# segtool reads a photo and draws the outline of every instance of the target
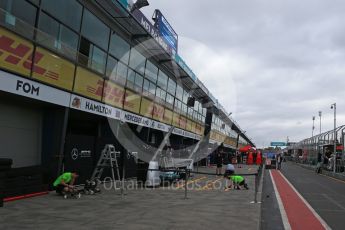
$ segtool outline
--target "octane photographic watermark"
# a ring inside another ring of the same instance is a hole
[[[127,180],[123,182],[120,180],[113,181],[111,177],[107,177],[102,181],[101,186],[103,190],[108,191],[114,190],[119,191],[122,189],[130,191],[141,190],[173,190],[171,191],[181,190],[181,191],[185,189],[185,186],[187,186],[187,190],[201,191],[212,190],[223,190],[229,187],[231,184],[228,179],[223,178],[209,179],[200,181],[196,180],[196,181],[190,180],[186,185],[184,180],[174,181],[174,182],[167,180],[160,180],[156,182],[161,186],[150,186],[146,183],[139,183],[134,180]]]

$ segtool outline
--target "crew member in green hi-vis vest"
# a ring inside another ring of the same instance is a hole
[[[245,180],[242,176],[236,175],[234,175],[234,168],[230,163],[227,167],[226,171],[224,175],[225,178],[229,179],[230,182],[233,182],[225,189],[230,189],[233,187],[234,189],[238,189],[238,190],[242,188],[243,189],[249,189],[247,184],[246,184]]]
[[[75,188],[74,185],[75,181],[78,177],[79,176],[78,173],[74,172],[65,172],[57,178],[53,184],[53,185],[55,189],[58,194],[63,195],[66,193],[70,192],[74,192]]]

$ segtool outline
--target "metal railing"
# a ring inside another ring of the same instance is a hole
[[[183,173],[185,175],[184,182],[184,199],[188,199],[188,181],[190,177],[191,174],[207,175],[212,176],[218,176],[218,174],[190,170],[186,168],[184,169],[148,169],[148,171],[165,172],[173,172],[179,174]],[[237,174],[237,173],[234,175],[243,176],[252,176],[255,178],[254,181],[254,201],[251,203],[260,203],[258,200],[258,192],[262,174],[262,170],[263,166],[259,165],[257,172],[253,173],[245,173]]]

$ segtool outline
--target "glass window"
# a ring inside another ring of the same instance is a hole
[[[193,119],[196,120],[198,120],[198,113],[194,111],[193,115]]]
[[[104,73],[106,61],[106,53],[104,52],[96,46],[93,46],[92,61],[91,68],[95,70],[100,73]]]
[[[136,73],[135,84],[135,85],[141,89],[143,85],[143,77],[141,75],[137,74]]]
[[[113,32],[111,36],[110,46],[109,48],[109,52],[124,63],[128,64],[129,61],[130,45],[120,37],[116,34]]]
[[[169,78],[168,83],[168,87],[167,91],[171,94],[175,96],[176,87],[176,83],[173,79]]]
[[[149,91],[151,95],[155,95],[156,89],[156,85],[154,83],[150,82],[150,87]]]
[[[40,0],[30,0],[31,2],[37,5],[39,5]]]
[[[37,34],[37,41],[42,44],[50,48],[54,49],[63,54],[71,58],[75,59],[76,55],[76,52],[78,44],[78,35],[71,30],[66,27],[44,13],[41,13],[38,27],[41,32]]]
[[[108,46],[109,37],[110,29],[101,21],[95,16],[87,10],[85,8],[84,12],[82,25],[82,29],[81,33],[87,38],[91,41],[105,50],[107,50]]]
[[[78,41],[79,37],[76,33],[64,26],[65,25],[60,24],[60,43],[62,43],[61,48],[64,54],[72,54],[68,56],[74,55],[72,56],[74,57],[76,56],[76,52],[78,45]]]
[[[0,8],[7,12],[0,16],[0,20],[5,23],[5,25],[14,29],[15,31],[24,36],[31,38],[33,37],[33,28],[35,24],[37,8],[32,5],[26,1],[20,0],[22,1],[14,0],[0,0]],[[28,24],[31,26],[29,28]]]
[[[99,48],[91,43],[86,39],[82,37],[79,52],[80,52],[78,60],[80,64],[84,65],[98,72],[103,74],[105,70],[106,58],[106,53],[104,52]]]
[[[118,64],[117,60],[110,56],[108,56],[106,71],[106,76],[110,79],[115,80],[116,76],[116,72],[117,62]]]
[[[189,117],[191,117],[192,119],[193,115],[193,108],[188,108],[188,113]]]
[[[149,92],[150,88],[150,82],[146,79],[144,79],[143,87],[143,91],[148,92]]]
[[[194,105],[194,110],[198,111],[199,105],[199,103],[196,99]]]
[[[145,57],[141,54],[134,48],[132,48],[131,51],[130,57],[130,61],[129,66],[131,67],[140,73],[144,74],[145,66]]]
[[[162,89],[166,90],[167,86],[168,77],[165,73],[160,70],[159,71],[157,85],[161,87]]]
[[[183,88],[181,86],[177,85],[176,90],[176,98],[177,98],[182,101],[183,97]]]
[[[77,31],[79,31],[80,27],[81,18],[82,12],[82,6],[75,0],[42,0],[42,8],[61,21],[72,28]]]
[[[187,113],[187,108],[188,108],[186,104],[182,103],[182,107],[181,105],[182,111],[183,113]]]
[[[45,13],[41,13],[40,15],[39,24],[39,29],[46,33],[53,36],[55,38],[59,37],[58,36],[59,30],[59,24],[57,21],[46,14]]]
[[[156,92],[156,96],[164,101],[165,101],[166,97],[166,92],[158,87],[157,86]]]
[[[203,112],[202,103],[199,103],[199,109],[198,110],[201,115]]]
[[[158,68],[148,60],[147,60],[145,72],[145,76],[150,80],[155,83],[157,82]]]
[[[171,94],[167,93],[166,98],[166,102],[172,105],[174,105],[174,98]]]
[[[189,97],[189,93],[186,91],[184,91],[183,96],[183,100],[182,100],[186,105]]]
[[[176,99],[174,102],[174,107],[175,111],[178,111],[179,109],[179,101]]]
[[[120,62],[118,62],[117,69],[116,82],[121,83],[119,84],[125,85],[127,77],[128,67],[122,63]]]
[[[127,85],[127,87],[132,89],[134,88],[135,78],[136,73],[132,70],[130,69],[128,69]]]

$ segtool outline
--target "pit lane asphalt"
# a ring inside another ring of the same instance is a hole
[[[264,170],[264,175],[262,193],[261,219],[261,224],[260,229],[265,230],[284,230],[284,226],[282,220],[276,195],[273,186],[272,180],[270,176],[268,168]]]
[[[184,199],[184,188],[178,189],[161,188],[153,189],[139,189],[127,190],[125,198],[121,198],[119,190],[104,191],[100,194],[92,196],[83,195],[81,199],[64,199],[53,192],[45,196],[5,203],[4,207],[0,209],[0,229],[126,229],[168,230],[177,229],[196,229],[200,230],[207,229],[220,229],[255,230],[259,228],[261,204],[251,204],[254,197],[254,176],[247,176],[246,180],[250,186],[250,190],[233,190],[226,192],[222,189],[213,189],[206,181],[215,181],[223,178],[214,176],[210,176],[200,181],[202,189],[205,185],[208,189],[196,190],[191,188],[188,192],[188,199]],[[255,166],[246,166],[237,170],[237,173],[255,172]],[[199,171],[214,173],[215,168],[203,168]],[[205,175],[194,175],[194,180]]]
[[[284,162],[281,170],[283,174],[312,207],[330,227],[334,230],[340,230],[344,229],[345,221],[345,182],[332,178],[323,175],[317,174],[313,171],[305,169],[291,162]]]

